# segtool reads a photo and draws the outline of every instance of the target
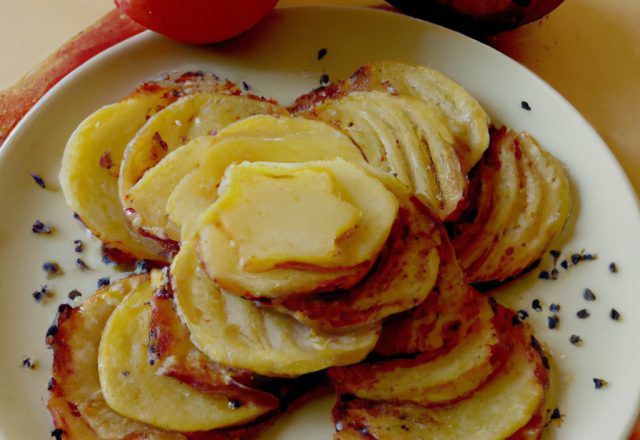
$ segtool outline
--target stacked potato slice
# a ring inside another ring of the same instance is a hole
[[[548,245],[560,234],[568,217],[571,204],[571,191],[568,173],[558,159],[542,149],[531,135],[525,133],[517,134],[505,127],[494,133],[490,154],[483,158],[471,182],[474,189],[467,208],[461,220],[455,224],[453,243],[468,282],[503,280],[519,273],[541,257]]]
[[[546,248],[560,233],[567,220],[571,204],[570,179],[562,164],[545,150],[527,133],[517,134],[505,127],[492,133],[493,141],[490,150],[489,118],[479,104],[461,87],[435,70],[425,67],[391,61],[382,61],[360,68],[350,79],[338,81],[299,98],[290,110],[294,114],[331,123],[352,139],[370,163],[395,176],[436,210],[441,220],[454,223],[454,242],[467,282],[473,283],[494,280],[503,280],[517,275],[542,256]],[[475,177],[469,188],[468,177],[470,170]]]
[[[543,425],[541,414],[544,401],[544,391],[548,386],[546,373],[540,357],[532,346],[531,331],[510,312],[465,284],[451,244],[447,241],[440,246],[441,261],[436,294],[412,312],[399,315],[386,322],[376,350],[378,356],[358,365],[329,369],[329,375],[336,384],[337,401],[333,414],[337,432],[334,439],[362,438],[364,433],[379,439],[497,439],[514,438],[519,431],[526,429],[528,438],[539,438]]]
[[[478,103],[458,85],[432,69],[395,62],[379,62],[362,68],[352,77],[301,97],[290,110],[272,100],[242,94],[237,87],[210,74],[184,74],[145,84],[125,100],[94,113],[76,130],[65,151],[61,181],[69,205],[119,262],[150,260],[166,269],[127,278],[99,291],[84,306],[61,317],[54,341],[54,382],[49,407],[56,425],[71,438],[254,439],[286,409],[295,407],[319,389],[316,373],[328,370],[340,398],[334,414],[341,438],[403,425],[397,437],[418,438],[424,434],[460,438],[501,409],[503,389],[518,385],[523,392],[511,397],[506,420],[481,438],[506,438],[524,427],[539,432],[546,375],[532,346],[528,327],[464,283],[473,279],[476,260],[464,257],[467,246],[483,254],[505,253],[501,238],[509,223],[486,219],[508,215],[481,211],[482,224],[467,226],[469,212],[491,197],[488,181],[513,179],[495,170],[490,159],[518,142],[535,174],[525,192],[535,194],[542,178],[552,180],[547,190],[563,192],[560,201],[533,197],[536,225],[547,224],[543,237],[525,230],[535,249],[509,266],[508,272],[539,254],[561,229],[570,199],[565,171],[527,135],[511,136],[506,129],[496,135],[489,154],[489,119]],[[461,269],[442,221],[454,221]],[[411,417],[427,431],[410,433],[399,420]],[[450,420],[460,427],[446,432],[427,420]],[[494,230],[493,241],[473,232],[479,229]],[[470,195],[467,174],[475,169]],[[77,333],[83,326],[90,336],[84,338]],[[73,371],[88,375],[86,384]],[[462,422],[470,413],[475,423]]]

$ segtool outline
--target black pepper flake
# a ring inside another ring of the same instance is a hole
[[[572,335],[569,339],[572,344],[577,345],[581,343],[582,341],[581,337],[577,335]]]
[[[548,325],[549,329],[553,329],[557,328],[558,325],[560,320],[559,317],[555,316],[550,316],[552,317],[548,317]]]
[[[228,404],[229,409],[236,410],[234,409],[238,409],[242,406],[242,402],[238,400],[230,400]]]
[[[581,259],[583,260],[590,261],[596,258],[591,254],[584,254]]]
[[[550,250],[550,254],[555,258],[558,258],[560,256],[560,252],[555,250]]]
[[[75,240],[74,243],[76,246],[74,250],[78,253],[82,253],[83,251],[83,244],[81,240]]]
[[[607,381],[606,381],[603,379],[594,378],[593,381],[596,389],[599,389],[603,387],[608,385]]]
[[[549,308],[552,313],[557,314],[560,309],[560,305],[555,304],[551,304]]]
[[[66,304],[60,304],[58,308],[58,314],[62,316],[65,316],[67,320],[70,318],[70,313],[71,315],[72,308],[70,305]]]
[[[550,418],[550,420],[561,419],[562,417],[560,413],[559,408],[556,408],[553,412]]]
[[[47,331],[45,338],[45,342],[47,346],[51,347],[53,344],[54,338],[58,331],[58,329],[57,325],[51,325]]]
[[[326,48],[322,48],[322,49],[318,51],[318,60],[322,60],[327,53],[327,49]]]
[[[150,270],[148,262],[145,260],[140,260],[136,265],[135,273],[146,273]]]
[[[51,377],[48,382],[47,385],[47,390],[50,391],[53,389],[55,382],[54,378],[52,377]]]
[[[551,278],[549,272],[545,271],[541,271],[538,277],[540,279],[549,279]]]
[[[587,318],[591,315],[590,314],[586,309],[583,309],[577,312],[577,314],[578,318],[583,319]]]
[[[42,269],[50,275],[54,275],[54,274],[58,273],[59,269],[58,265],[56,263],[49,261],[48,261],[43,264]]]
[[[368,427],[363,427],[359,429],[359,431],[361,435],[365,435],[369,433]]]
[[[244,81],[243,80],[242,85],[244,90],[247,91],[251,90],[251,86],[247,83]]]
[[[401,428],[402,429],[407,432],[411,431],[410,430],[410,428],[406,425],[402,425]]]
[[[35,369],[36,367],[36,361],[35,361],[28,357],[25,357],[22,362],[22,367],[24,368],[31,369]]]
[[[581,258],[580,254],[574,254],[571,256],[571,260],[574,265],[578,264],[581,260]]]
[[[88,269],[88,267],[82,260],[78,258],[76,261],[77,266],[82,270]]]
[[[520,310],[516,312],[520,320],[524,320],[529,317],[529,313],[524,310]]]
[[[157,348],[155,344],[150,343],[148,346],[148,364],[152,366],[154,365],[156,360],[158,360],[159,356],[159,353],[157,352]],[[154,332],[152,331],[151,330],[150,339],[154,339]],[[150,301],[146,302],[145,301],[145,305],[150,305]]]
[[[127,377],[130,375],[130,372],[125,370],[121,372],[122,376]]]
[[[83,295],[77,290],[75,289],[70,292],[69,292],[68,296],[71,300],[75,300],[78,297]]]
[[[33,224],[32,228],[32,232],[38,234],[44,233],[46,234],[50,234],[52,229],[48,226],[42,223],[42,222],[38,220]]]
[[[567,260],[563,260],[560,264],[565,270],[568,269],[568,264]]]
[[[521,103],[521,107],[526,110],[529,111],[531,110],[531,108],[527,101],[522,101]]]
[[[46,336],[47,337],[52,337],[56,335],[58,331],[58,329],[57,325],[51,325],[47,331]]]
[[[56,429],[52,431],[51,432],[51,437],[55,437],[56,440],[63,440],[61,435],[65,433],[65,431],[61,429]]]
[[[596,296],[595,295],[590,289],[586,288],[583,294],[584,299],[588,301],[592,301],[596,300]]]
[[[110,281],[108,277],[106,277],[98,280],[97,284],[98,288],[101,288],[109,285],[110,283]]]
[[[115,266],[116,264],[116,262],[110,259],[108,254],[104,253],[102,257],[102,260],[101,260],[103,264]]]
[[[542,309],[541,305],[540,300],[536,299],[532,301],[532,307],[535,311],[540,312],[542,311]]]
[[[36,302],[40,302],[44,297],[48,296],[49,290],[48,292],[48,288],[46,285],[42,285],[44,286],[41,286],[41,290],[37,291],[32,294]]]
[[[558,276],[558,270],[554,268],[553,270],[552,268],[550,275],[552,280],[557,280]]]
[[[514,315],[512,318],[512,326],[516,326],[521,324],[521,322],[517,315]]]
[[[621,316],[619,312],[612,308],[610,314],[611,319],[617,321],[619,320]]]
[[[107,170],[111,168],[115,165],[111,159],[110,154],[110,150],[108,150],[100,156],[99,164],[101,168],[103,168],[107,169]]]
[[[46,185],[43,179],[39,176],[35,174],[31,173],[31,176],[38,185],[42,188],[46,188]]]
[[[609,266],[609,271],[612,273],[617,273],[618,271],[616,264],[613,261]]]
[[[330,81],[329,76],[326,74],[322,74],[320,78],[320,83],[322,87],[329,85]]]

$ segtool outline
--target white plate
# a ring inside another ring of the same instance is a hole
[[[43,340],[59,304],[67,301],[67,293],[75,288],[87,295],[95,289],[96,281],[111,270],[101,262],[95,245],[75,222],[66,206],[57,180],[62,152],[69,135],[85,117],[103,105],[119,100],[143,81],[165,71],[179,69],[208,70],[237,83],[247,82],[254,93],[272,96],[284,104],[319,85],[320,75],[327,74],[333,79],[347,77],[363,64],[382,59],[404,60],[436,68],[464,86],[484,106],[493,120],[530,133],[567,165],[579,191],[574,211],[579,211],[575,226],[562,246],[562,259],[581,250],[598,255],[596,260],[560,270],[559,280],[537,280],[537,270],[507,289],[516,292],[502,299],[514,308],[527,310],[540,340],[547,343],[553,354],[553,370],[559,377],[560,390],[557,404],[564,418],[561,428],[553,424],[545,430],[545,437],[563,440],[626,440],[638,413],[640,382],[640,219],[635,194],[611,152],[584,119],[559,95],[531,72],[490,48],[452,32],[405,16],[374,10],[329,7],[277,9],[252,32],[225,44],[206,47],[185,46],[148,32],[112,48],[81,67],[50,91],[18,126],[0,151],[0,298],[0,440],[49,438],[51,426],[45,404],[52,357]],[[328,414],[332,399],[324,399],[273,428],[264,438],[329,439],[333,431]],[[31,294],[45,283],[57,294],[45,304],[35,302]],[[47,260],[57,261],[65,274],[48,280],[40,266]],[[547,329],[550,303],[561,304],[559,330]],[[30,228],[37,219],[56,228],[51,236],[35,236]],[[20,367],[25,356],[38,360],[38,368],[31,370]],[[585,287],[594,291],[598,300],[588,303],[581,297]],[[46,190],[37,186],[29,174],[37,173],[49,184]],[[87,251],[81,255],[74,252],[76,238],[87,242]],[[80,255],[92,269],[82,272],[74,262]],[[612,307],[622,313],[622,320],[615,322],[608,317]],[[568,342],[573,333],[585,340],[581,348]],[[586,320],[577,319],[576,312],[586,307],[592,315]],[[605,379],[610,385],[595,390],[592,378]],[[531,300],[541,299],[544,312],[532,311]],[[608,271],[609,263],[616,262],[620,272],[613,274]],[[328,49],[323,60],[317,60],[320,49]],[[521,101],[528,101],[531,111],[521,109]],[[552,265],[548,256],[540,263],[546,268]]]

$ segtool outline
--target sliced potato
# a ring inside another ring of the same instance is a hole
[[[377,439],[393,439],[474,440],[488,440],[505,439],[517,432],[537,414],[544,399],[545,377],[539,354],[531,347],[531,337],[527,327],[522,324],[512,328],[514,336],[510,343],[511,351],[505,363],[487,382],[468,398],[449,405],[434,407],[425,407],[410,403],[395,403],[384,401],[373,401],[341,399],[334,409],[334,420],[342,429],[334,434],[334,439],[361,439],[363,431]]]
[[[424,303],[411,311],[393,316],[384,323],[381,337],[375,351],[386,359],[358,365],[330,369],[329,373],[340,393],[349,393],[363,399],[410,402],[422,405],[442,404],[456,400],[475,390],[502,362],[504,324],[501,316],[496,316],[496,305],[492,305],[488,298],[463,283],[461,270],[457,264],[452,246],[445,236],[439,245],[440,263],[437,286]],[[511,327],[510,315],[507,328]]]
[[[292,264],[308,266],[310,271],[318,268],[351,267],[371,258],[377,250],[376,245],[369,240],[359,240],[365,243],[365,253],[354,255],[355,259],[349,259],[352,247],[345,248],[347,243],[354,241],[354,234],[361,231],[365,215],[362,210],[348,200],[342,190],[344,186],[322,162],[315,162],[286,167],[271,163],[255,163],[245,162],[239,165],[232,165],[227,169],[218,200],[212,206],[214,211],[206,216],[206,221],[218,224],[238,246],[245,271],[258,272]],[[376,183],[389,196],[391,210],[384,210],[385,200],[381,199],[382,214],[391,213],[387,230],[379,231],[383,242],[397,211],[397,199],[378,181],[373,178],[367,180],[362,189],[371,188],[365,184]],[[363,173],[353,165],[342,162],[343,166],[350,166],[352,171]],[[373,194],[366,199],[370,200],[379,194]]]
[[[397,61],[379,61],[362,67],[348,79],[339,81],[300,97],[291,109],[294,114],[312,114],[315,106],[319,103],[359,91],[378,91],[396,95],[412,96],[422,100],[443,116],[456,139],[455,148],[460,158],[462,173],[466,175],[480,159],[490,143],[488,128],[490,121],[486,113],[474,98],[459,85],[438,71],[425,67]]]
[[[125,224],[125,218],[118,195],[118,183],[119,169],[126,145],[140,128],[146,123],[146,117],[154,112],[158,106],[162,107],[176,100],[180,96],[172,94],[180,88],[163,87],[144,84],[123,101],[102,108],[83,121],[70,138],[64,152],[60,177],[61,186],[68,205],[80,218],[86,227],[108,247],[116,248],[132,260],[141,259],[164,260],[162,245],[148,238],[132,236]]]
[[[371,350],[378,339],[379,327],[337,335],[332,335],[310,329],[290,316],[259,307],[252,303],[236,296],[219,290],[199,265],[194,245],[188,242],[183,244],[171,267],[171,277],[178,313],[189,329],[197,346],[213,360],[229,366],[251,370],[266,376],[296,376],[332,366],[350,364],[361,361]]]
[[[138,285],[126,299],[114,310],[105,327],[100,344],[98,358],[98,368],[102,393],[106,402],[113,410],[130,419],[150,424],[160,428],[184,432],[195,431],[204,431],[246,423],[266,413],[275,409],[275,405],[259,405],[249,399],[238,408],[230,408],[228,396],[221,394],[202,393],[175,379],[157,374],[159,367],[149,356],[149,333],[151,312],[152,308],[150,302],[155,288],[150,281]]]
[[[126,418],[111,409],[106,403],[100,387],[98,368],[98,350],[104,327],[114,310],[128,294],[135,290],[141,285],[149,282],[149,276],[145,274],[126,278],[101,289],[84,301],[81,307],[65,309],[60,315],[57,323],[58,331],[53,338],[52,344],[54,356],[53,365],[52,386],[47,406],[52,416],[55,429],[63,429],[65,438],[89,440],[108,440],[128,438],[144,438],[150,440],[188,440],[189,434],[166,430]],[[230,428],[226,430],[217,430],[201,433],[203,439],[217,440],[228,434],[230,438],[239,438],[252,432],[258,434],[274,421],[273,417],[250,427]]]
[[[318,119],[334,124],[350,137],[361,150],[369,163],[395,176],[415,193],[424,195],[427,201],[443,220],[454,216],[459,212],[458,208],[466,193],[467,181],[454,145],[455,139],[440,111],[422,100],[411,96],[397,96],[375,91],[371,92],[355,92],[345,96],[328,100],[302,115],[309,118]]]
[[[278,397],[260,390],[262,386],[269,385],[270,380],[251,371],[226,366],[212,361],[194,345],[190,338],[190,334],[175,312],[169,289],[164,287],[155,290],[150,302],[151,309],[149,347],[150,345],[150,357],[158,367],[156,373],[176,379],[204,393],[212,393],[226,396],[229,401],[235,400],[244,404],[251,402],[262,407],[278,408]]]
[[[518,134],[504,127],[495,133],[491,153],[481,164],[474,179],[478,195],[471,200],[463,219],[471,217],[468,223],[463,220],[455,224],[453,244],[468,282],[476,282],[505,279],[518,274],[541,256],[550,243],[559,235],[567,220],[571,205],[571,187],[569,175],[561,162],[541,148],[528,133]]]
[[[454,250],[444,231],[441,231],[442,238],[438,247],[439,265],[436,286],[423,303],[412,310],[392,316],[384,323],[381,337],[374,350],[382,356],[411,355],[439,350],[448,351],[459,342],[461,335],[466,335],[478,316],[484,316],[493,310],[490,299],[464,283],[462,271],[457,262]]]
[[[171,193],[184,176],[196,169],[210,145],[212,138],[208,136],[203,136],[195,139],[170,153],[155,166],[148,170],[138,182],[127,193],[127,205],[131,207],[126,213],[129,224],[133,230],[141,230],[150,235],[163,240],[172,240],[176,242],[180,240],[180,229],[168,220],[166,209],[167,201]]]
[[[406,197],[401,200],[398,218],[394,224],[389,237],[372,270],[361,283],[349,289],[333,292],[328,292],[311,295],[293,295],[261,302],[262,306],[272,306],[285,313],[289,313],[308,326],[326,331],[339,332],[372,325],[394,314],[410,309],[426,300],[436,280],[439,260],[438,251],[442,238],[439,221],[434,213],[415,197]]]
[[[272,102],[251,97],[214,93],[200,93],[185,97],[167,107],[151,118],[130,142],[124,154],[119,182],[119,192],[123,207],[127,210],[127,219],[132,230],[136,233],[141,229],[146,233],[161,239],[167,239],[170,231],[167,223],[166,204],[170,194],[183,177],[197,168],[207,141],[201,140],[197,146],[191,145],[186,151],[165,157],[197,137],[214,134],[234,122],[256,114],[287,115],[287,111]],[[177,241],[180,237],[174,232],[170,238]]]
[[[241,221],[223,218],[228,204],[238,204],[239,197],[244,201],[248,196],[228,195],[227,185],[221,196],[200,218],[199,238],[196,242],[199,258],[207,274],[222,288],[237,295],[252,299],[271,299],[289,295],[329,291],[350,288],[359,282],[369,270],[386,241],[398,210],[398,199],[379,180],[357,165],[339,160],[292,164],[280,170],[304,170],[329,174],[334,180],[343,203],[358,209],[361,215],[355,228],[345,237],[335,242],[338,251],[330,256],[329,261],[314,261],[303,257],[277,265],[271,270],[258,272],[246,270],[243,253],[247,245],[246,234],[252,229],[240,230],[246,224]],[[313,235],[315,230],[301,226],[291,225],[278,234],[295,236],[303,231]],[[277,229],[297,218],[294,214],[280,212],[271,216],[287,214],[288,218],[271,224]],[[277,190],[262,196],[277,206]],[[274,236],[264,224],[256,233]],[[251,164],[237,166],[238,170],[256,167]],[[255,228],[259,221],[250,219],[248,225]],[[260,208],[263,214],[267,216],[272,208]],[[302,203],[298,194],[295,204]],[[273,171],[279,167],[269,164]],[[320,200],[309,200],[311,204]],[[231,181],[232,190],[236,187]]]
[[[347,367],[331,368],[329,373],[337,388],[344,393],[349,393],[364,399],[392,401],[407,401],[422,405],[450,402],[477,389],[496,368],[498,364],[493,355],[500,341],[496,329],[491,321],[493,313],[487,317],[477,319],[470,329],[470,334],[462,336],[462,340],[447,352],[422,354],[410,359],[395,359]]]
[[[261,116],[254,116],[238,122],[217,135],[214,144],[197,169],[182,180],[168,200],[167,210],[173,223],[182,228],[182,241],[189,241],[197,231],[197,223],[199,218],[217,198],[217,189],[228,165],[245,161],[252,162],[266,162],[293,163],[341,158],[346,161],[366,166],[366,162],[359,151],[346,136],[325,123],[296,118]],[[385,185],[394,185],[396,182],[384,181]]]

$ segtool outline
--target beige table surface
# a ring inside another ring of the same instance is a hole
[[[566,0],[563,4],[546,19],[497,36],[491,43],[494,47],[528,67],[563,95],[593,126],[605,141],[621,163],[637,193],[640,194],[640,0]],[[114,6],[112,0],[0,0],[0,89],[12,85],[33,67],[67,40],[97,20]],[[279,7],[303,4],[337,4],[367,6],[380,4],[382,0],[281,0]]]

